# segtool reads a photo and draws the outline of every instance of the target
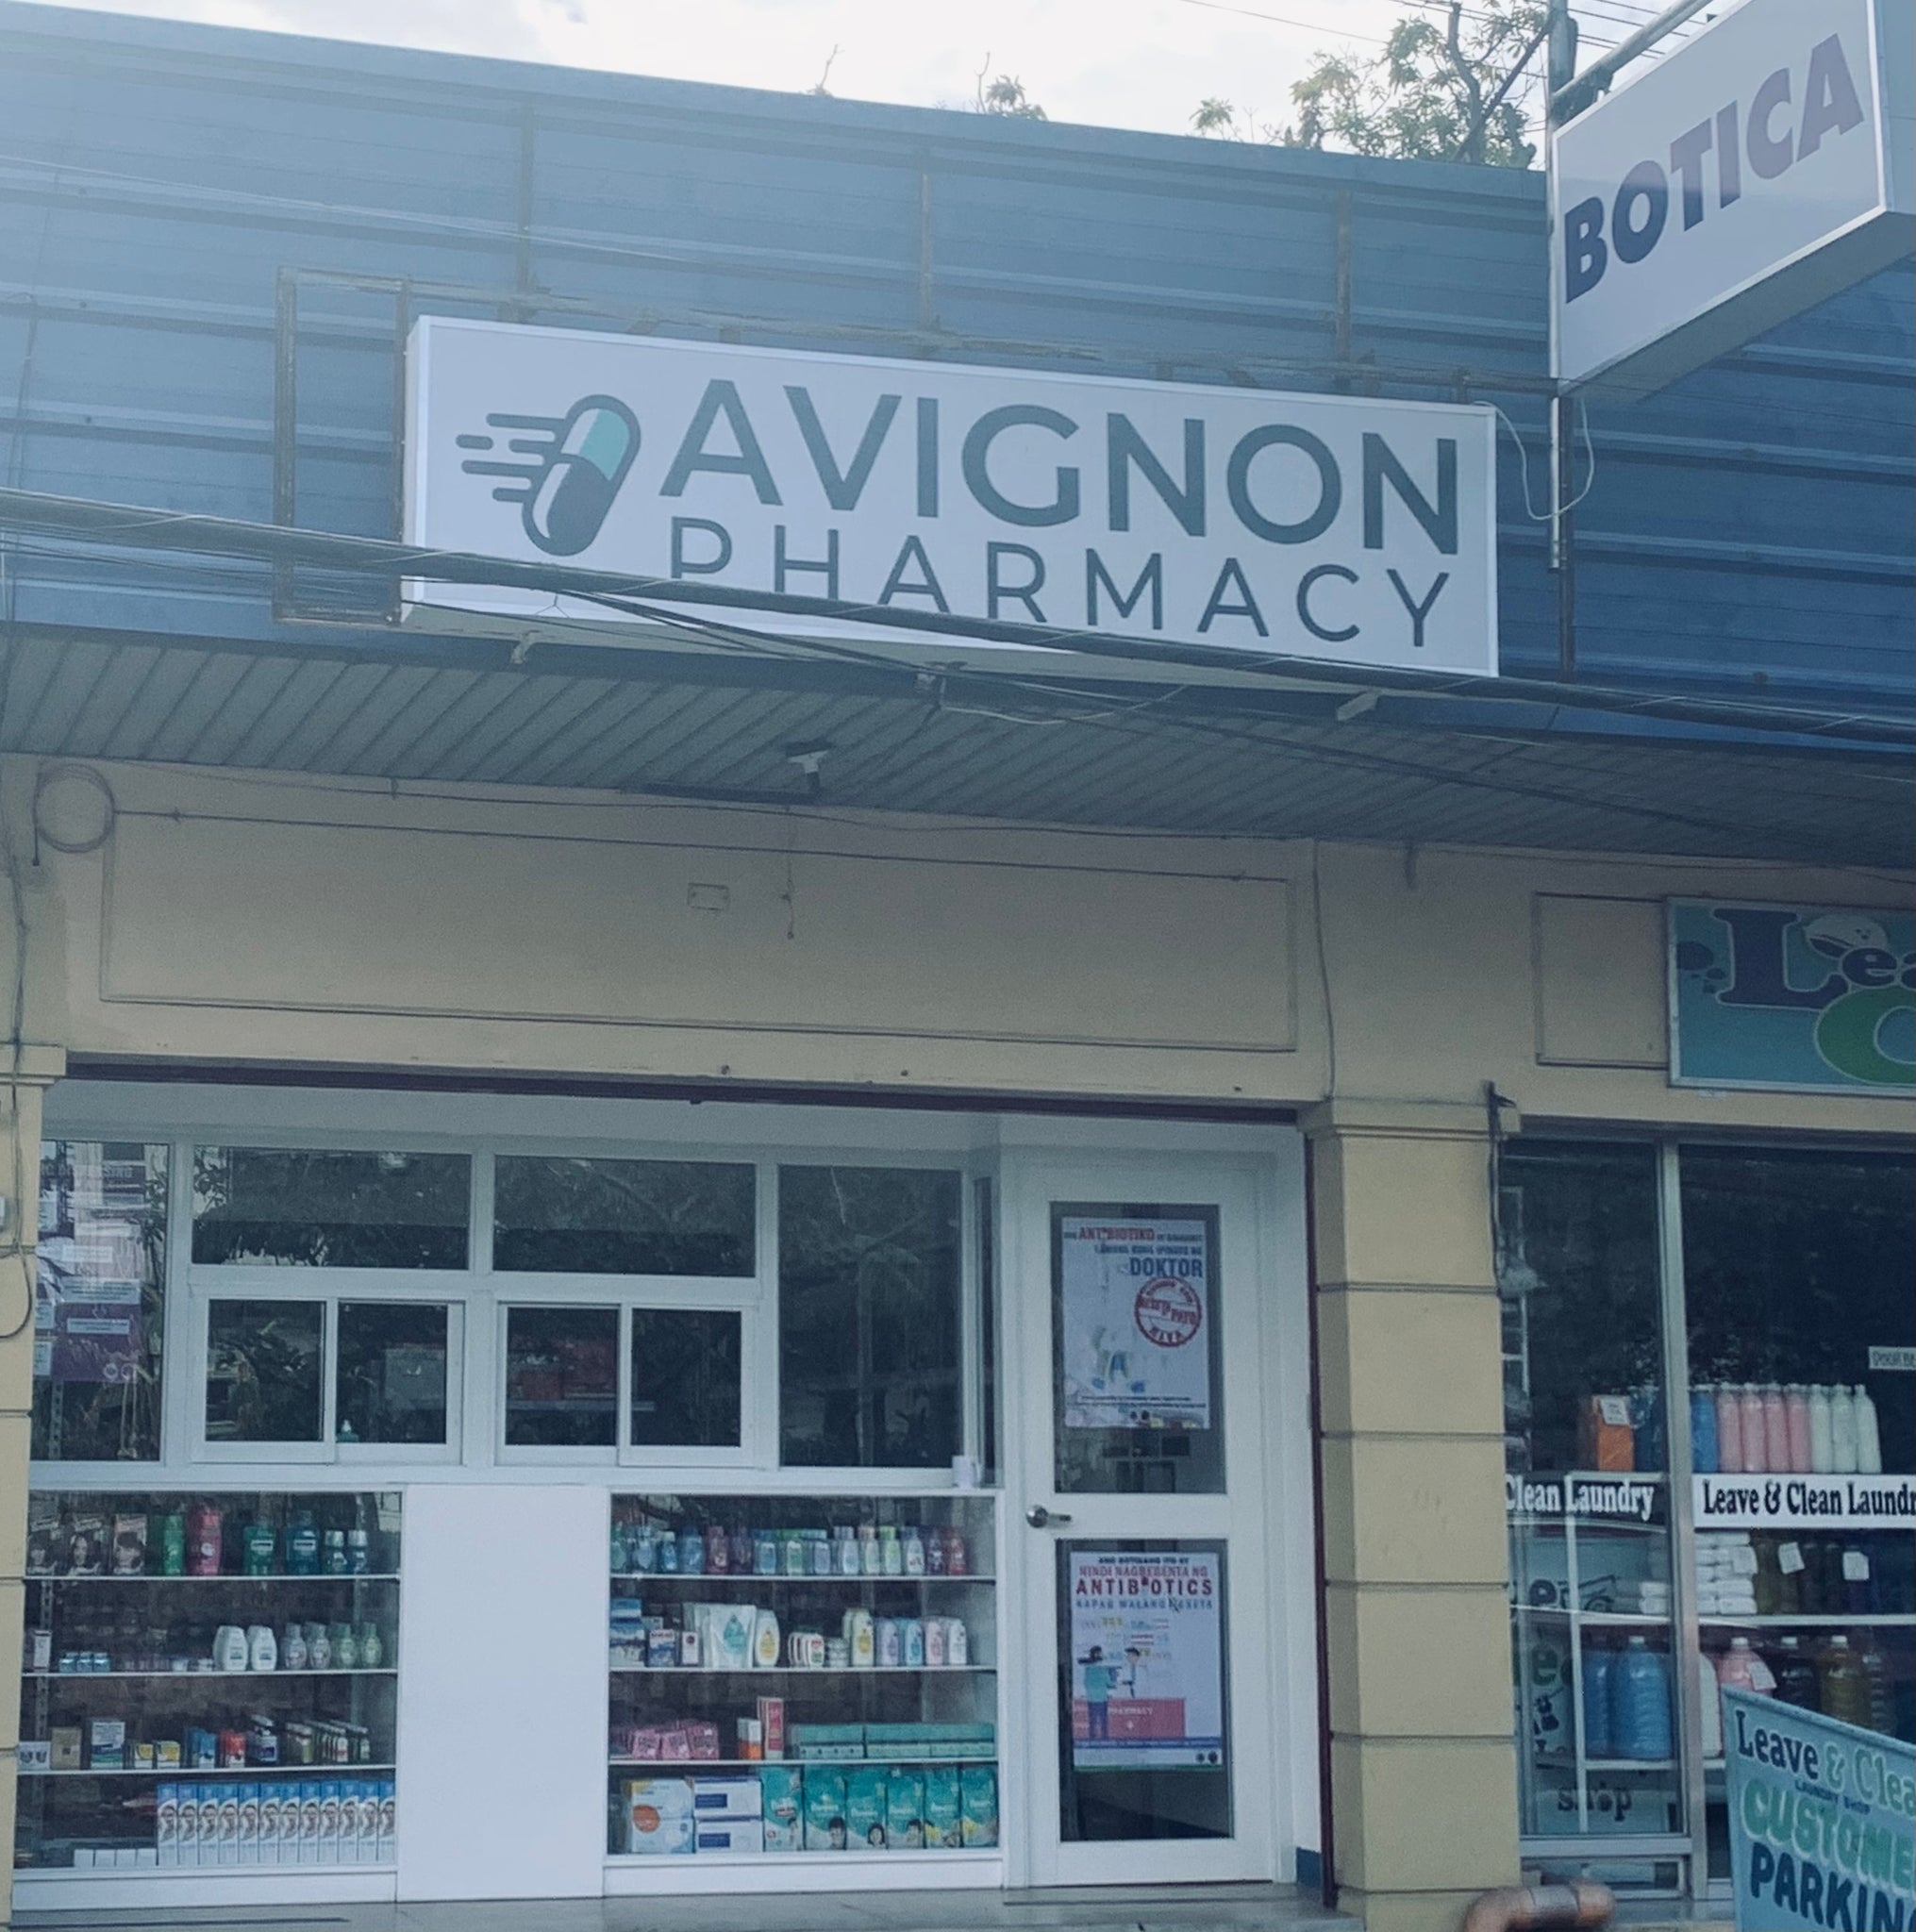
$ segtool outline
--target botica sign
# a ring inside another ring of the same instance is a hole
[[[923,612],[1091,629],[1253,653],[1481,674],[1496,671],[1494,414],[1482,408],[1104,379],[426,318],[414,326],[408,359],[408,541],[417,544]],[[618,622],[604,608],[533,591],[417,583],[410,600],[510,614]],[[789,634],[847,629],[841,620],[739,614]]]
[[[1744,0],[1556,132],[1551,144],[1556,249],[1552,281],[1554,368],[1561,379],[1635,394],[1656,389],[1898,258],[1911,247],[1910,0]]]

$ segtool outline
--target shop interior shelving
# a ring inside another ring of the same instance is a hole
[[[849,1609],[896,1621],[940,1617],[963,1619],[970,1648],[965,1663],[834,1665],[782,1660],[771,1667],[608,1663],[608,1861],[641,1869],[660,1859],[626,1851],[623,1790],[630,1778],[744,1777],[767,1770],[768,1759],[740,1756],[737,1721],[753,1716],[759,1696],[783,1700],[787,1733],[783,1770],[837,1773],[883,1768],[914,1773],[930,1767],[995,1772],[999,1710],[994,1498],[982,1493],[944,1491],[923,1496],[614,1496],[614,1519],[631,1525],[643,1518],[663,1527],[696,1522],[777,1530],[868,1524],[960,1532],[967,1562],[963,1574],[844,1574],[615,1570],[610,1579],[610,1597],[641,1600],[647,1615],[672,1626],[681,1624],[688,1603],[722,1603],[770,1607],[784,1638],[795,1631],[840,1639]],[[858,1758],[804,1756],[792,1730],[812,1724],[849,1725],[961,1724],[987,1730],[969,1749],[954,1739],[918,1751],[896,1738],[870,1743]],[[638,1756],[618,1747],[632,1727],[700,1723],[717,1726],[719,1755],[698,1757]],[[860,1842],[836,1851],[798,1853],[814,1865],[821,1856],[849,1860],[925,1857],[919,1848],[875,1851]],[[759,1853],[692,1852],[702,1866],[748,1856],[760,1865],[798,1847],[774,1847]],[[995,1837],[989,1846],[938,1846],[940,1856],[995,1856]]]
[[[25,1606],[28,1665],[22,1673],[16,1871],[40,1877],[148,1878],[176,1873],[217,1882],[231,1873],[259,1874],[290,1866],[362,1873],[392,1869],[391,1836],[325,1819],[325,1843],[251,1840],[255,1800],[311,1786],[315,1806],[348,1795],[391,1809],[396,1763],[400,1541],[396,1496],[356,1493],[139,1495],[37,1492]],[[378,1632],[379,1661],[235,1671],[214,1668],[213,1635],[223,1625],[268,1625],[281,1643],[290,1624]],[[206,1504],[221,1510],[217,1574],[164,1574],[158,1524]],[[309,1514],[314,1530],[365,1528],[359,1570],[287,1568],[287,1526]],[[71,1524],[117,1516],[151,1524],[151,1545],[114,1548],[98,1558],[119,1568],[74,1571],[69,1564]],[[244,1574],[243,1529],[257,1523],[273,1526],[276,1541],[270,1574]],[[211,1813],[213,1790],[233,1795],[234,1820],[200,1840],[199,1807]],[[192,1841],[178,1826],[175,1797],[192,1791]],[[179,1763],[141,1762],[142,1747],[178,1747]],[[195,1761],[192,1733],[210,1734],[212,1762]]]

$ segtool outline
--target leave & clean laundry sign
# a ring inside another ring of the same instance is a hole
[[[407,540],[416,544],[926,613],[1079,628],[1273,656],[1492,675],[1496,669],[1494,414],[1486,408],[1101,378],[681,341],[431,317],[415,325],[408,359]],[[462,609],[616,622],[604,607],[533,591],[415,582],[408,599]],[[788,634],[846,631],[848,622],[766,612],[749,622]]]

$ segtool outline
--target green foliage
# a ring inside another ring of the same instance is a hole
[[[1274,136],[1283,145],[1401,158],[1528,168],[1536,158],[1536,147],[1524,138],[1523,110],[1511,96],[1515,75],[1535,51],[1549,11],[1544,0],[1485,0],[1469,13],[1454,0],[1445,17],[1417,16],[1399,20],[1381,53],[1368,59],[1320,52],[1311,70],[1290,89],[1297,119]]]
[[[1022,81],[1015,76],[1001,74],[989,81],[980,80],[977,98],[977,109],[988,114],[1041,121],[1049,119],[1043,108],[1029,98]]]

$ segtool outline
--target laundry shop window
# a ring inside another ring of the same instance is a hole
[[[963,1448],[961,1175],[940,1170],[836,1166],[785,1166],[778,1180],[780,1458],[785,1465],[850,1468],[940,1468]]]

